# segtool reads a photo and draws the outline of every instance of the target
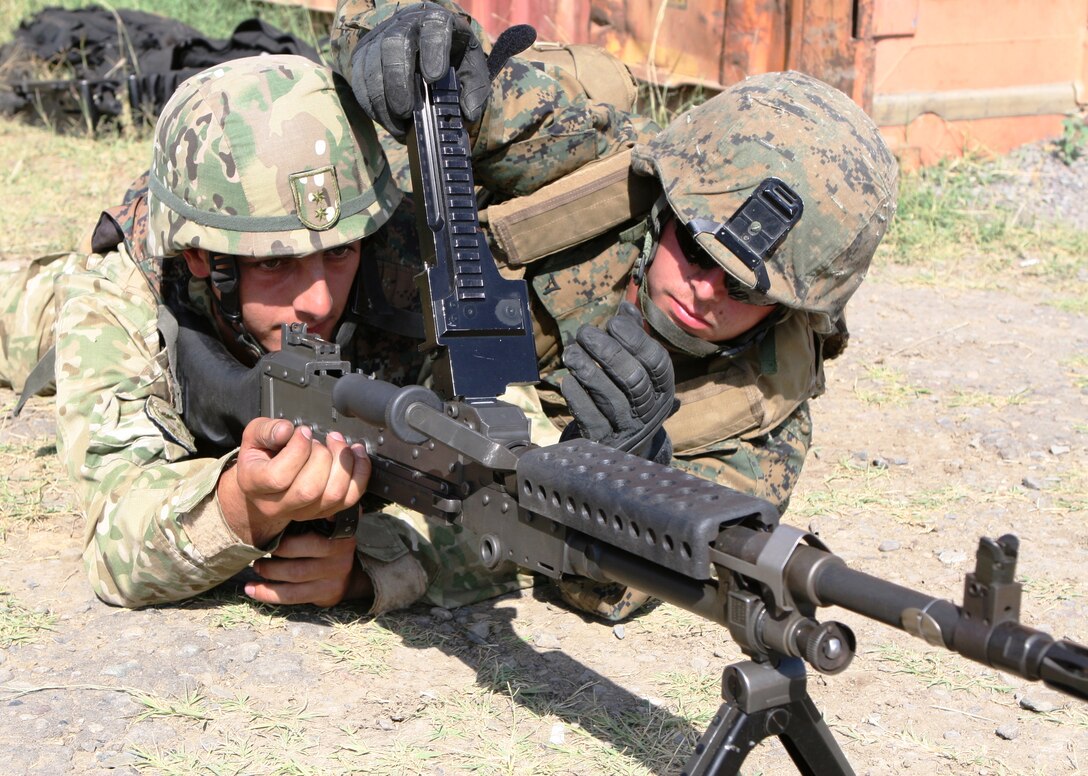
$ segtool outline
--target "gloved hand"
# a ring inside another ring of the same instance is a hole
[[[617,316],[608,321],[605,331],[585,324],[576,332],[576,342],[564,349],[563,362],[571,374],[562,380],[561,389],[579,430],[584,438],[665,463],[671,458],[671,449],[662,424],[676,409],[673,365],[666,349],[644,330],[641,314],[633,304],[622,303]]]
[[[351,85],[356,98],[368,116],[398,138],[403,138],[408,128],[415,97],[417,71],[429,83],[434,83],[454,67],[461,87],[460,104],[462,113],[467,120],[476,121],[481,117],[491,90],[487,59],[479,41],[465,19],[433,3],[426,2],[398,10],[394,15],[379,24],[360,40],[352,54],[351,65]]]

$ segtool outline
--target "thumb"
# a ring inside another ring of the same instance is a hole
[[[294,426],[290,421],[283,419],[257,418],[246,426],[243,436],[243,444],[273,452],[281,450],[290,440],[294,431]]]

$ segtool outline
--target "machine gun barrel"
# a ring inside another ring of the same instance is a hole
[[[932,645],[950,650],[967,658],[1033,681],[1038,680],[1066,694],[1088,700],[1088,648],[1018,623],[1020,585],[1013,580],[1017,547],[1015,537],[1005,536],[996,541],[984,538],[980,542],[976,568],[965,580],[965,601],[962,607],[860,571],[850,569],[840,558],[816,547],[798,545],[785,568],[785,586],[794,599],[818,606],[838,606],[919,637]],[[723,552],[756,564],[771,534],[739,526],[727,528],[719,545]]]

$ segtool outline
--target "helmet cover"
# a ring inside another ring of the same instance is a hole
[[[301,256],[351,243],[376,231],[389,217],[403,196],[396,187],[373,126],[351,96],[350,88],[326,67],[296,55],[266,55],[233,60],[208,69],[183,82],[167,102],[157,122],[149,184],[149,255],[173,256],[190,247],[231,255],[265,257]]]
[[[678,117],[652,140],[635,148],[632,165],[638,173],[658,177],[671,209],[685,225],[697,220],[727,221],[762,182],[771,177],[783,180],[803,201],[803,215],[765,262],[771,288],[763,295],[788,307],[809,312],[817,330],[827,333],[862,280],[896,207],[898,166],[872,120],[844,92],[800,72],[784,72],[752,76]],[[757,273],[709,232],[702,232],[694,239],[731,275],[750,288],[756,285]]]

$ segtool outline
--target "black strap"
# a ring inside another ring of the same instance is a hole
[[[38,394],[44,390],[54,381],[55,372],[56,349],[53,345],[37,363],[27,378],[19,399],[13,411],[13,416],[18,416],[31,396]]]

